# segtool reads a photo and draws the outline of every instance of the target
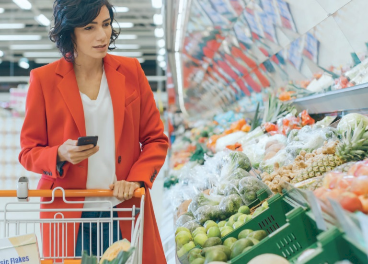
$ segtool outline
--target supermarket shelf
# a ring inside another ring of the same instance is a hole
[[[296,107],[299,112],[307,108],[310,114],[329,113],[338,111],[342,111],[359,109],[363,109],[368,107],[367,103],[368,97],[368,84],[363,84],[341,90],[331,91],[326,93],[314,95],[294,100],[293,103]]]

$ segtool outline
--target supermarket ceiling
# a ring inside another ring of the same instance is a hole
[[[53,0],[0,0],[0,55],[2,62],[0,65],[0,76],[26,76],[31,69],[56,60],[60,58],[60,54],[53,43],[49,40],[48,36],[49,26],[45,26],[52,20],[52,14]],[[116,20],[119,24],[121,28],[121,33],[119,38],[116,43],[118,48],[115,51],[118,55],[138,58],[141,62],[144,69],[147,75],[156,75],[157,58],[161,61],[162,57],[158,58],[159,54],[164,55],[164,51],[162,47],[158,47],[158,42],[163,36],[161,12],[161,8],[153,8],[153,0],[111,0],[112,4],[117,7]],[[20,67],[18,62],[23,58],[27,58],[30,67],[25,70]],[[27,7],[27,2],[33,6],[28,9],[23,9]]]

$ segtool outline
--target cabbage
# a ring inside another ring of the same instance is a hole
[[[343,117],[340,121],[338,125],[337,129],[339,133],[342,133],[351,129],[354,130],[356,127],[360,122],[361,121],[363,121],[364,128],[368,126],[368,117],[365,116],[357,113],[352,113]]]

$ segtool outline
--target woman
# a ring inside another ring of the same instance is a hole
[[[168,142],[150,87],[137,59],[113,56],[106,53],[111,50],[119,34],[111,27],[114,17],[113,8],[107,0],[56,0],[54,4],[54,27],[50,32],[50,37],[57,45],[64,58],[45,66],[31,71],[30,84],[26,105],[26,115],[21,134],[21,152],[18,159],[27,170],[42,174],[37,189],[52,189],[56,187],[67,189],[112,189],[115,196],[107,201],[118,208],[139,206],[139,199],[132,198],[134,190],[142,186],[146,187],[146,198],[144,228],[143,263],[166,263],[154,214],[149,191],[166,157]],[[85,249],[89,249],[89,244],[85,241],[96,234],[96,226],[89,228],[89,224],[82,228],[78,225],[67,224],[65,233],[52,225],[43,225],[42,230],[44,256],[49,257],[79,255],[82,250],[82,239]],[[97,207],[93,204],[66,204],[59,198],[51,204],[43,204],[41,209],[60,208],[84,208]],[[91,212],[85,213],[77,210],[63,213],[64,218],[108,217],[105,212]],[[99,135],[99,145],[77,146],[78,137]],[[126,221],[120,221],[121,237],[131,239],[131,224]],[[59,216],[52,212],[41,212],[41,218],[52,219]],[[119,217],[129,217],[131,213],[119,212]],[[107,245],[108,237],[103,236],[105,250]],[[72,201],[82,201],[85,199],[76,198]],[[96,254],[96,244],[92,253]],[[55,241],[55,232],[59,232]]]

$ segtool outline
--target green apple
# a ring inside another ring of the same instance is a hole
[[[221,237],[221,233],[220,229],[216,226],[213,227],[212,227],[207,231],[207,235],[209,238],[212,237],[219,237],[219,238]]]
[[[229,220],[225,225],[225,226],[229,226],[232,227],[234,223],[234,221]]]
[[[220,228],[225,226],[226,222],[227,221],[222,221],[218,223],[218,227]]]
[[[188,252],[195,247],[195,245],[193,241],[190,241],[190,242],[182,246],[182,248],[178,251],[177,252],[178,258],[180,258]]]
[[[186,231],[181,231],[176,235],[175,239],[177,246],[179,249],[184,245],[188,243],[189,241],[193,240],[192,236]]]
[[[247,215],[244,219],[244,223],[245,223],[251,220],[252,219],[252,215]]]
[[[234,230],[238,228],[244,224],[244,222],[243,222],[238,221],[234,223],[233,226]]]
[[[193,231],[192,236],[195,237],[196,235],[201,233],[206,234],[206,229],[203,227],[198,227]]]
[[[205,222],[204,226],[206,230],[206,232],[212,227],[216,226],[217,228],[218,226],[214,221],[210,220],[209,220]]]
[[[231,247],[237,240],[237,239],[233,237],[231,237],[227,238],[224,242],[223,245],[229,247],[227,248],[231,248]]]
[[[199,233],[201,234],[199,234],[194,237],[194,241],[196,245],[200,245],[202,248],[204,244],[208,239],[208,236],[205,234]]]
[[[246,214],[242,214],[241,217],[240,215],[237,221],[239,222],[243,222],[244,224],[244,219],[248,216]]]
[[[228,229],[224,229],[221,233],[221,238],[224,237],[233,231],[233,230]]]
[[[182,227],[178,227],[176,230],[175,234],[176,236],[179,232],[183,231],[186,231],[190,233],[190,230],[188,228]]]
[[[248,206],[241,206],[238,211],[239,213],[246,214],[250,214],[250,210]]]

